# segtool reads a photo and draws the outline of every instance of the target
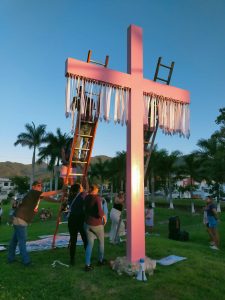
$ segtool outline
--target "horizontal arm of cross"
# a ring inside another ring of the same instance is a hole
[[[66,68],[65,72],[67,76],[68,75],[77,76],[115,86],[124,87],[131,89],[136,87],[144,93],[149,94],[154,94],[175,100],[185,103],[190,103],[190,95],[188,91],[175,87],[155,82],[149,79],[145,79],[141,76],[125,73],[120,72],[113,70],[107,69],[103,67],[77,60],[72,58],[68,58],[66,62]]]
[[[130,74],[120,72],[113,70],[108,69],[104,67],[88,63],[71,58],[66,59],[66,68],[65,73],[70,75],[83,77],[87,79],[99,81],[107,84],[112,85],[124,87],[131,88],[130,84],[131,76]]]
[[[171,99],[176,100],[183,103],[190,103],[190,95],[189,91],[183,89],[168,85],[159,83],[148,79],[143,79],[142,84],[143,89],[144,93],[149,94],[155,94],[159,96],[163,96],[163,97]]]

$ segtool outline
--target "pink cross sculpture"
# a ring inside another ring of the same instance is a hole
[[[143,78],[143,56],[142,33],[142,28],[138,27],[134,25],[130,25],[128,29],[127,42],[127,73],[123,73],[96,65],[76,60],[69,57],[66,62],[66,75],[79,76],[87,79],[94,80],[115,86],[121,86],[130,89],[130,95],[128,111],[127,138],[127,152],[126,175],[126,197],[127,219],[127,259],[131,262],[136,262],[145,257],[145,226],[144,203],[144,175],[143,130],[144,108],[143,93],[153,93],[157,95],[161,95],[167,98],[176,99],[185,103],[189,103],[190,99],[189,92],[181,89],[156,82]]]

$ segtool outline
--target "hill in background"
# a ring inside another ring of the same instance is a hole
[[[5,161],[7,162],[0,162],[0,177],[3,178],[9,178],[15,176],[27,176],[29,177],[31,173],[32,165],[30,164],[25,164],[13,162]],[[43,178],[50,177],[50,173],[47,169],[47,166],[44,162],[43,164],[35,166],[35,177],[39,178]],[[98,161],[98,157],[102,159],[102,161],[110,160],[112,158],[111,157],[100,155],[101,156],[96,156],[91,158],[91,164],[94,164]]]

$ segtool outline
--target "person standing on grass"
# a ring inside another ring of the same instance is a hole
[[[8,256],[8,263],[13,263],[15,260],[15,255],[17,244],[18,244],[21,257],[22,257],[22,263],[27,267],[31,262],[30,258],[27,252],[26,246],[27,232],[27,226],[33,219],[35,215],[38,211],[38,207],[41,199],[45,199],[47,201],[52,201],[56,202],[57,201],[49,197],[57,194],[61,192],[61,191],[42,192],[42,183],[39,181],[34,181],[32,185],[32,189],[26,194],[21,202],[16,209],[13,218],[13,222],[12,220],[14,230],[12,238],[9,245]]]
[[[145,222],[147,230],[147,233],[150,233],[150,235],[153,231],[154,221],[154,211],[151,203],[149,203],[147,210],[146,208],[145,220],[146,218]],[[149,228],[149,232],[148,232],[148,228]]]
[[[88,243],[85,254],[85,271],[90,271],[94,268],[91,264],[91,258],[94,241],[97,238],[99,244],[99,248],[98,265],[104,265],[106,262],[104,258],[104,226],[106,223],[106,217],[102,208],[102,201],[98,193],[99,189],[97,185],[92,185],[90,188],[90,193],[85,198],[84,202],[85,220],[85,225]]]
[[[86,233],[84,227],[84,200],[87,194],[85,193],[83,188],[81,184],[77,183],[71,186],[68,200],[69,208],[68,227],[70,235],[70,244],[69,248],[70,252],[70,265],[73,266],[75,262],[75,260],[76,246],[78,233],[80,233],[84,246],[85,251],[87,247],[87,238]]]
[[[121,218],[122,211],[125,204],[125,194],[121,190],[115,198],[114,202],[113,207],[110,212],[111,226],[109,237],[110,243],[116,244],[120,242],[120,235],[124,233],[125,229],[125,226]]]
[[[206,227],[207,232],[209,236],[210,242],[210,246],[213,246],[214,244],[213,237],[209,227],[209,224],[207,214],[207,207],[206,205],[203,209],[203,223]]]
[[[208,222],[208,231],[211,238],[212,236],[212,240],[214,244],[209,247],[214,250],[219,250],[219,236],[217,228],[218,224],[218,217],[215,204],[214,205],[213,200],[211,197],[207,197],[206,199],[207,205],[206,209]]]

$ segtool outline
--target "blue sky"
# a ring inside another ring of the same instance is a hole
[[[219,0],[104,0],[63,0],[38,0],[0,0],[0,38],[1,42],[0,51],[0,161],[14,161],[24,163],[31,163],[31,151],[20,146],[14,147],[14,143],[19,133],[24,131],[24,123],[47,124],[47,131],[55,132],[58,126],[64,132],[70,132],[70,120],[65,118],[64,113],[65,84],[64,69],[64,64],[67,57],[73,57],[85,61],[90,48],[93,52],[93,59],[104,61],[106,55],[110,55],[109,68],[126,72],[126,39],[127,29],[130,24],[134,24],[143,28],[144,63],[144,78],[153,79],[157,60],[161,55],[165,64],[175,61],[175,66],[171,82],[172,85],[189,90],[191,94],[191,135],[190,139],[179,138],[178,136],[168,137],[159,132],[156,142],[160,148],[165,148],[169,151],[177,150],[188,153],[197,148],[196,143],[201,138],[208,138],[217,127],[214,121],[219,113],[219,109],[225,105],[225,0]],[[117,151],[126,150],[126,129],[118,125],[101,123],[98,128],[93,155],[105,155],[114,156]]]

